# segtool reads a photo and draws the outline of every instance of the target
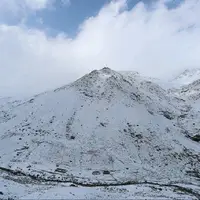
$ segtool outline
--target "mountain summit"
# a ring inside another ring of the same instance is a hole
[[[180,86],[181,84],[181,86],[185,85],[190,84],[195,81],[199,79],[200,79],[200,68],[194,68],[190,69],[187,69],[185,70],[171,81],[173,82],[179,85]]]

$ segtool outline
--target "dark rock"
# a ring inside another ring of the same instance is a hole
[[[130,97],[132,100],[140,101],[141,100],[141,96],[138,94],[132,93],[131,92]]]
[[[200,142],[200,135],[198,134],[191,137],[191,138],[193,141]]]
[[[66,169],[58,168],[57,169],[56,167],[55,172],[66,173],[68,171]]]
[[[198,178],[200,178],[200,172],[196,170],[192,170],[194,171],[187,171],[185,172],[191,176]]]
[[[31,99],[27,102],[32,103],[34,102],[34,99]]]
[[[165,118],[169,119],[170,120],[174,119],[175,118],[173,114],[168,111],[161,111],[161,112]]]
[[[0,195],[3,195],[3,192],[0,191]]]
[[[134,136],[138,138],[138,139],[142,139],[144,137],[140,134],[138,134]]]
[[[83,92],[84,95],[88,97],[92,97],[94,96],[85,92]]]
[[[103,173],[105,175],[109,175],[111,173],[107,170],[104,170]]]
[[[100,125],[104,127],[106,127],[106,124],[101,122]]]
[[[184,118],[188,115],[186,114],[182,114],[178,117],[180,118]]]
[[[73,140],[75,139],[75,136],[71,136],[70,139]]]
[[[154,115],[153,111],[147,110],[151,115]]]
[[[98,171],[94,171],[93,170],[92,175],[99,175],[102,174]]]
[[[78,186],[74,184],[70,184],[70,187],[78,187]]]
[[[128,127],[129,127],[133,126],[129,123],[127,123]]]

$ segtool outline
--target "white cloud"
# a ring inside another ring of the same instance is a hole
[[[27,15],[31,12],[44,9],[51,7],[57,1],[61,2],[64,5],[68,5],[70,4],[70,0],[0,0],[0,17],[4,16],[8,17],[12,16],[16,17],[23,17]]]
[[[24,9],[28,9],[35,10],[43,9],[47,6],[50,1],[48,0],[8,0],[1,0],[0,3],[0,9],[2,12],[5,11],[10,11],[14,13],[18,13],[19,12],[24,11]]]
[[[0,26],[0,94],[4,95],[17,94],[25,94],[36,93],[68,83],[76,78],[93,69],[98,69],[104,67],[105,63],[108,67],[118,70],[135,70],[140,72],[145,75],[163,78],[169,77],[176,72],[186,68],[195,67],[200,67],[200,0],[186,0],[178,7],[174,9],[168,10],[163,0],[156,4],[150,9],[142,3],[137,4],[132,10],[126,10],[126,0],[112,2],[101,9],[97,16],[92,17],[85,21],[80,27],[80,31],[76,38],[70,39],[63,35],[54,38],[50,38],[40,31],[36,30],[29,30],[25,28],[3,25]]]
[[[50,1],[48,0],[24,0],[24,3],[29,7],[32,9],[37,9],[35,10],[40,9],[41,9],[45,8]]]

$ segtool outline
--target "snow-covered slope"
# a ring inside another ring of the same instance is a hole
[[[18,174],[40,180],[47,181],[73,182],[82,185],[113,185],[157,182],[166,184],[179,183],[186,183],[199,184],[200,154],[200,148],[199,143],[186,136],[184,129],[178,122],[180,117],[188,113],[188,107],[183,100],[171,95],[157,84],[138,76],[116,72],[108,68],[104,68],[100,71],[95,70],[69,85],[64,86],[55,90],[38,95],[13,107],[9,112],[10,119],[0,121],[0,168],[3,172]]]
[[[119,71],[119,73],[127,77],[131,77],[135,79],[136,79],[141,82],[142,81],[149,81],[154,83],[158,85],[162,88],[166,90],[170,89],[174,87],[175,87],[174,82],[170,80],[171,81],[167,80],[162,80],[158,78],[154,78],[146,76],[141,76],[138,72],[132,71]]]
[[[187,85],[199,79],[200,79],[200,68],[193,68],[191,69],[187,69],[180,74],[172,80],[170,81],[176,86],[180,86]]]
[[[13,108],[20,104],[22,102],[19,100],[17,100],[10,97],[0,97],[0,123],[5,122],[7,122],[9,120],[13,117],[15,116],[11,114]]]
[[[188,185],[178,185],[170,186],[147,184],[143,184],[125,185],[117,186],[85,187],[72,184],[68,183],[59,183],[32,181],[26,178],[26,183],[22,183],[21,181],[13,181],[8,179],[0,179],[0,199],[9,199],[7,200],[16,199],[78,199],[132,199],[136,200],[140,199],[163,200],[179,199],[184,200],[198,200],[199,198],[198,192],[199,188],[198,186]],[[17,179],[22,180],[21,175]]]
[[[7,109],[12,108],[20,103],[20,100],[16,99],[14,99],[11,97],[0,97],[0,109]]]
[[[200,120],[200,79],[198,79],[187,85],[183,85],[182,87],[172,90],[171,93],[180,98],[184,100],[187,105],[188,109],[188,112],[181,116],[178,120],[178,124],[183,128],[186,135],[190,137],[196,141],[200,142],[200,126],[199,128]]]

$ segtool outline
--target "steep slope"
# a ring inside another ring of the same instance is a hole
[[[6,122],[15,116],[11,114],[11,110],[16,106],[20,104],[20,100],[16,100],[10,97],[0,97],[0,123],[5,122]]]
[[[164,183],[179,182],[193,182],[198,181],[198,170],[200,167],[200,148],[198,143],[186,137],[183,133],[183,129],[177,125],[177,121],[178,117],[187,112],[187,108],[182,100],[178,98],[169,96],[167,91],[166,91],[156,84],[138,77],[124,75],[120,73],[113,71],[108,68],[104,68],[99,71],[94,71],[71,84],[52,91],[41,94],[34,97],[27,101],[13,107],[9,114],[13,117],[6,121],[0,121],[0,128],[1,133],[0,148],[1,155],[0,160],[0,165],[2,170],[30,176],[37,179],[56,181],[69,181],[81,184],[95,184],[99,185],[104,184],[124,184],[140,182],[160,182]]]
[[[199,128],[200,120],[200,79],[199,79],[187,85],[184,85],[178,89],[173,90],[171,93],[172,94],[179,97],[185,101],[185,104],[187,104],[188,110],[185,114],[180,116],[178,119],[178,125],[183,129],[186,136],[197,142],[200,142],[200,126]]]
[[[181,86],[190,84],[195,81],[199,79],[200,79],[200,68],[193,68],[191,69],[187,69],[180,74],[172,80],[171,81],[174,85],[175,86]]]
[[[138,72],[132,71],[119,71],[119,73],[126,77],[133,77],[131,78],[135,79],[140,82],[143,81],[149,81],[160,86],[162,88],[166,90],[170,89],[174,87],[174,83],[170,80],[163,80],[156,78],[154,78],[146,76],[141,76]]]
[[[197,80],[196,80],[193,82],[185,86],[183,86],[179,89],[177,91],[179,96],[182,96],[180,97],[187,99],[185,100],[190,100],[191,103],[198,102],[200,101],[198,101],[200,98],[200,79],[199,79]]]

